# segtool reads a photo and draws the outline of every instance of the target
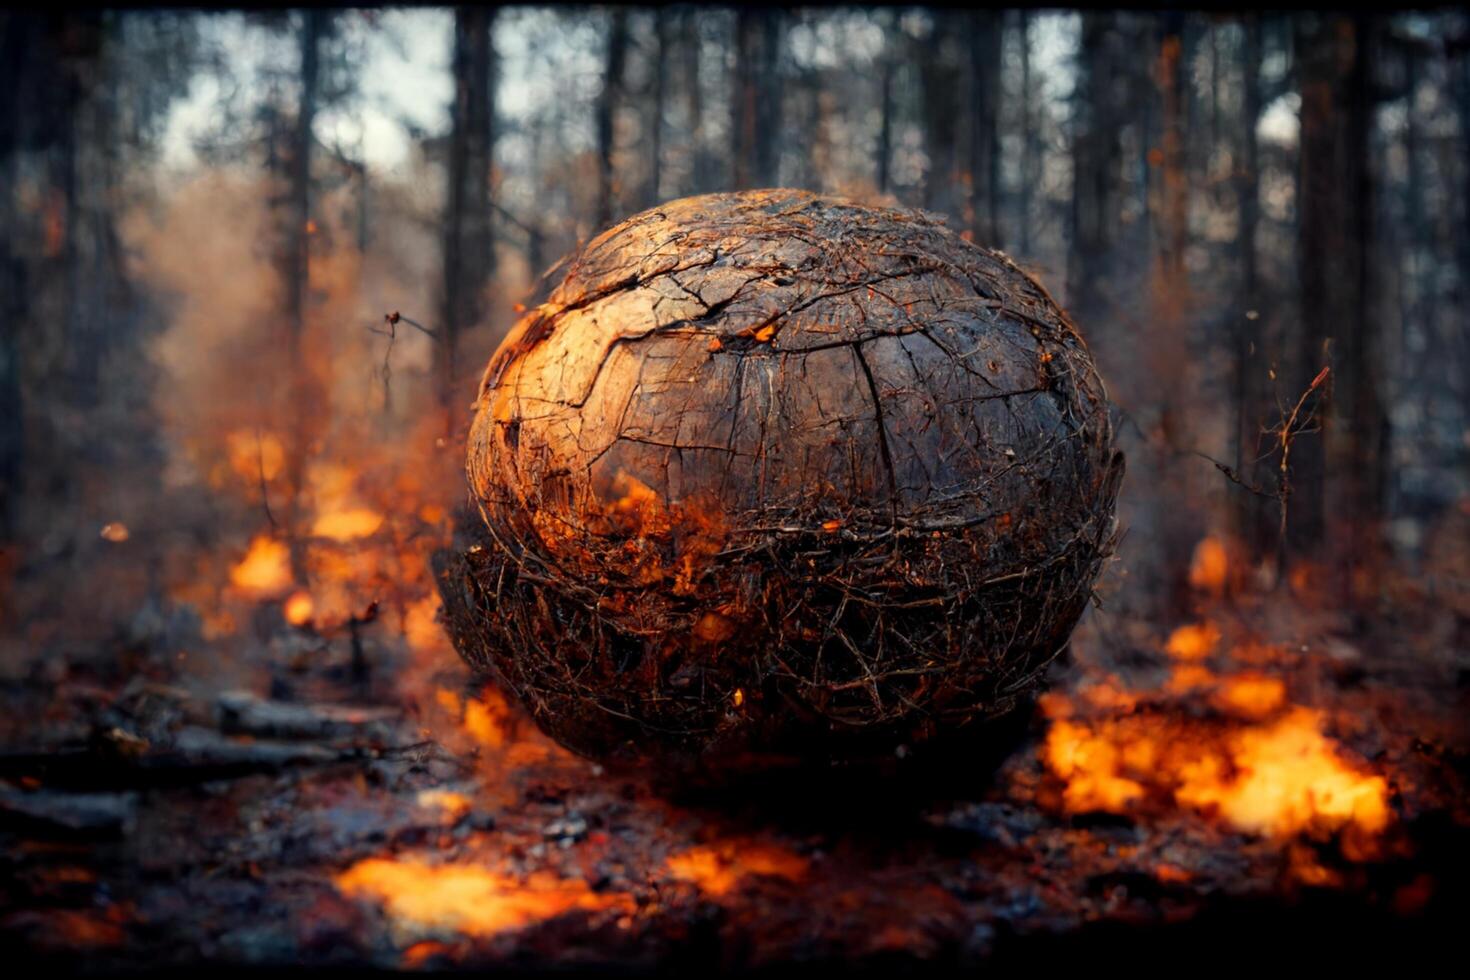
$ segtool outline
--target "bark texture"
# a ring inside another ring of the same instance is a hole
[[[540,298],[488,364],[469,440],[467,474],[484,522],[481,538],[441,569],[452,634],[469,663],[493,672],[550,734],[582,753],[613,760],[654,758],[684,769],[765,766],[779,760],[875,757],[1006,712],[1033,691],[1044,668],[1065,645],[1112,543],[1122,458],[1114,446],[1105,393],[1082,338],[1044,290],[1002,254],[967,243],[930,215],[783,190],[691,197],[645,212],[605,232],[551,273]]]

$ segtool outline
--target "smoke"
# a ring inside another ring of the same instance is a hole
[[[392,627],[421,634],[431,590],[427,559],[462,491],[461,453],[447,440],[435,380],[436,338],[384,318],[392,311],[430,322],[440,281],[438,244],[420,197],[406,185],[364,186],[358,181],[331,186],[313,198],[303,321],[299,340],[283,312],[288,265],[282,262],[281,188],[257,173],[223,167],[204,170],[168,189],[156,205],[127,213],[121,225],[136,282],[158,297],[168,319],[150,350],[160,376],[152,396],[166,450],[165,493],[204,507],[209,527],[195,529],[200,545],[188,560],[177,560],[166,588],[173,599],[199,609],[212,639],[236,633],[262,597],[282,602],[283,615],[329,632],[383,602]],[[305,451],[294,509],[290,456],[297,446]],[[478,356],[483,337],[469,334],[464,349]],[[290,397],[297,382],[310,393],[303,402]]]

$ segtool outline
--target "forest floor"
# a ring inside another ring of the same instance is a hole
[[[742,797],[677,801],[559,750],[517,717],[493,690],[479,691],[444,642],[439,657],[413,657],[385,625],[361,624],[329,636],[278,621],[245,646],[260,683],[241,691],[236,673],[212,681],[208,655],[155,657],[134,638],[91,652],[10,664],[0,692],[5,718],[0,758],[0,935],[11,956],[84,971],[213,965],[373,968],[489,967],[528,972],[567,968],[742,970],[821,962],[873,968],[1080,963],[1104,954],[1155,967],[1193,963],[1359,965],[1376,954],[1401,965],[1450,942],[1470,892],[1466,616],[1409,596],[1368,621],[1271,597],[1202,600],[1198,615],[1174,631],[1103,610],[1091,612],[1021,736],[998,768],[958,766],[939,791],[861,782],[838,793],[746,792]]]

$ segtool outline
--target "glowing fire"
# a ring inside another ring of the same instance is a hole
[[[1176,797],[1182,803],[1200,808],[1214,807],[1231,825],[1256,833],[1285,836],[1319,828],[1334,830],[1350,824],[1373,834],[1382,831],[1388,825],[1387,784],[1381,776],[1363,774],[1345,762],[1337,746],[1321,732],[1321,715],[1309,709],[1296,707],[1272,725],[1231,732],[1225,739],[1226,755],[1206,754],[1193,764],[1182,767]]]
[[[703,891],[713,896],[726,895],[750,876],[769,876],[799,883],[806,875],[810,866],[807,859],[786,849],[771,844],[752,841],[726,841],[715,845],[697,846],[672,856],[667,860],[666,868],[671,877],[694,884]]]
[[[441,811],[452,821],[469,812],[474,805],[468,796],[461,792],[439,788],[432,788],[418,792],[416,799],[417,804],[422,807]]]
[[[289,546],[284,542],[263,534],[253,539],[245,557],[231,569],[230,582],[239,590],[257,598],[267,598],[280,594],[292,585],[292,577]]]
[[[595,912],[613,909],[632,911],[632,902],[626,895],[594,893],[582,880],[564,880],[544,870],[519,878],[476,865],[435,865],[416,858],[371,858],[360,861],[334,878],[337,888],[345,895],[379,901],[396,926],[411,932],[456,933],[481,938],[530,926],[575,911]]]
[[[452,690],[436,689],[434,696],[439,708],[457,724],[461,737],[469,739],[469,747],[480,752],[482,760],[496,768],[504,766],[514,768],[545,761],[553,752],[552,744],[533,734],[513,738],[512,725],[512,709],[502,693],[492,686],[486,686],[477,697],[462,698]]]
[[[1262,718],[1275,712],[1286,704],[1287,694],[1285,683],[1279,678],[1255,672],[1247,672],[1222,678],[1213,698],[1215,705],[1227,713],[1246,718]]]
[[[1193,661],[1203,659],[1211,654],[1220,641],[1221,635],[1218,629],[1211,623],[1206,622],[1178,627],[1171,635],[1165,645],[1166,652],[1176,660]]]
[[[314,604],[310,593],[299,590],[288,597],[283,607],[283,614],[288,623],[294,626],[304,626],[311,621],[314,609]]]
[[[261,481],[271,482],[281,474],[285,464],[285,449],[279,437],[272,433],[243,429],[230,432],[225,438],[225,445],[229,458],[230,467],[235,477],[247,485]]]
[[[1176,663],[1163,691],[1176,695],[1206,693],[1208,703],[1226,717],[1209,720],[1185,711],[1144,710],[1137,695],[1118,689],[1115,677],[1084,688],[1076,702],[1059,695],[1047,695],[1042,706],[1053,720],[1042,751],[1046,766],[1064,782],[1062,804],[1068,812],[1133,812],[1159,799],[1217,816],[1237,830],[1278,837],[1350,828],[1372,835],[1382,832],[1390,822],[1387,781],[1353,760],[1325,733],[1322,713],[1290,704],[1283,680],[1254,670],[1220,676],[1200,662],[1220,643],[1220,630],[1205,622],[1176,630],[1164,647]]]
[[[435,693],[440,706],[448,713],[458,718],[462,727],[478,744],[491,749],[501,749],[508,740],[503,723],[509,711],[498,694],[491,689],[483,699],[462,699],[454,692],[442,689]]]
[[[370,536],[377,532],[384,522],[384,515],[369,508],[358,507],[344,510],[325,513],[317,517],[312,526],[312,535],[331,539],[337,541],[349,541]]]
[[[141,279],[179,299],[171,327],[158,338],[155,353],[168,382],[159,386],[158,411],[174,448],[167,484],[201,480],[211,492],[217,525],[254,538],[237,564],[221,563],[205,554],[167,569],[170,597],[197,610],[211,642],[227,638],[252,619],[251,603],[279,601],[285,621],[334,643],[346,642],[345,623],[364,624],[364,609],[379,609],[372,626],[379,641],[394,644],[407,635],[417,658],[433,620],[419,608],[436,592],[428,558],[449,534],[448,514],[459,498],[459,453],[443,439],[447,424],[434,378],[434,340],[418,331],[404,331],[392,342],[366,326],[382,319],[381,305],[390,301],[427,309],[433,298],[422,286],[433,259],[418,260],[412,249],[365,252],[336,246],[351,239],[340,191],[322,191],[323,212],[312,217],[323,239],[312,251],[306,277],[311,301],[291,344],[265,325],[278,322],[281,270],[258,245],[274,231],[276,218],[258,181],[213,171],[176,187],[158,209],[131,213],[124,230]],[[222,205],[238,217],[226,230],[208,220]]]
[[[1197,590],[1218,595],[1224,591],[1228,582],[1230,568],[1227,550],[1222,540],[1214,536],[1208,536],[1198,542],[1193,555],[1189,572],[1189,584]]]

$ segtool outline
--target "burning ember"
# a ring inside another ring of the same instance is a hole
[[[1041,708],[1050,725],[1040,752],[1049,772],[1061,781],[1061,806],[1070,814],[1101,812],[1144,818],[1181,807],[1241,832],[1285,840],[1297,837],[1341,840],[1344,856],[1361,860],[1379,852],[1376,842],[1393,820],[1389,779],[1328,735],[1331,712],[1291,701],[1287,678],[1300,670],[1285,648],[1244,636],[1232,645],[1216,621],[1205,619],[1176,628],[1162,645],[1154,683],[1124,684],[1117,675],[1082,665],[1082,681],[1071,690],[1044,695]],[[1192,585],[1217,599],[1227,575],[1223,549],[1209,539],[1197,549]]]
[[[717,845],[695,847],[671,856],[666,863],[667,872],[676,879],[692,883],[711,896],[723,896],[735,890],[744,880],[753,875],[771,876],[793,882],[801,882],[806,876],[811,864],[808,860],[788,850],[760,841],[724,841]]]
[[[268,598],[282,593],[289,589],[293,581],[290,564],[289,546],[284,542],[261,533],[254,538],[245,557],[231,569],[230,583],[251,597]]]
[[[1239,830],[1282,837],[1307,832],[1337,831],[1349,826],[1371,835],[1382,831],[1390,820],[1387,783],[1382,776],[1372,774],[1323,734],[1321,713],[1295,706],[1274,720],[1238,727],[1229,725],[1213,728],[1174,719],[1138,715],[1093,722],[1070,721],[1054,699],[1048,710],[1054,721],[1045,743],[1048,767],[1066,782],[1064,801],[1069,812],[1105,811],[1125,814],[1145,807],[1147,799],[1161,797],[1218,817]]]
[[[337,886],[348,896],[365,896],[382,902],[395,926],[409,935],[432,934],[484,937],[538,923],[572,911],[632,910],[632,904],[625,896],[596,894],[581,880],[564,880],[544,871],[520,877],[473,866],[427,864],[413,859],[394,860],[375,858],[360,862],[335,878]]]

